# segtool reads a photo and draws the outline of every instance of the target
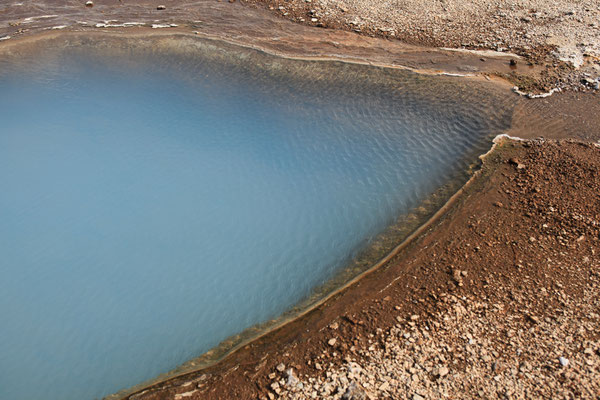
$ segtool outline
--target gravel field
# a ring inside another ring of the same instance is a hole
[[[564,299],[563,307],[555,310],[552,316],[542,319],[536,316],[537,310],[531,310],[528,301],[530,293],[516,295],[506,303],[469,296],[443,295],[439,299],[448,309],[433,314],[424,324],[420,322],[417,314],[407,318],[399,316],[399,323],[387,332],[380,331],[370,339],[373,343],[369,348],[359,351],[360,358],[347,357],[343,366],[328,369],[324,376],[299,380],[295,377],[293,369],[288,369],[283,379],[272,384],[271,388],[275,393],[284,389],[281,397],[295,399],[330,398],[334,399],[387,398],[429,399],[448,398],[504,398],[508,399],[557,398],[563,399],[582,398],[594,399],[600,397],[600,348],[597,336],[600,303],[598,299],[599,285],[598,273],[591,276],[581,298],[574,301],[560,289],[560,284],[549,290],[542,290],[540,294],[559,296]]]

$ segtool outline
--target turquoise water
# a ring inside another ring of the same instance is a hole
[[[490,138],[510,123],[508,113],[494,96],[482,97],[483,87],[468,101],[470,89],[449,78],[423,78],[410,73],[330,63],[280,61],[252,51],[234,61],[215,60],[206,49],[193,56],[129,50],[112,57],[94,54],[94,48],[81,45],[32,58],[26,63],[7,60],[0,78],[0,312],[0,398],[8,400],[96,399],[152,378],[206,352],[227,337],[284,312],[330,278],[384,228],[462,170],[490,143]]]

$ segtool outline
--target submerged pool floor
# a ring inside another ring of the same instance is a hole
[[[24,53],[2,60],[0,79],[0,296],[0,399],[78,400],[99,398],[152,378],[206,352],[227,337],[283,313],[340,270],[382,230],[468,166],[510,122],[509,104],[489,85],[346,64],[282,60],[255,52],[195,40],[184,52],[122,42],[113,44],[63,40],[52,43],[33,55]]]

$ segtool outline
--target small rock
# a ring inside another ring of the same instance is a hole
[[[159,10],[165,10],[166,8],[166,6],[164,5],[158,5],[156,9]]]
[[[457,282],[461,281],[462,280],[461,271],[458,269],[454,269],[452,272],[453,279]]]
[[[535,324],[539,324],[540,323],[540,319],[536,316],[531,314],[527,314],[527,319],[531,322]]]
[[[517,167],[517,169],[521,169],[525,168],[525,165],[521,163],[520,162],[517,158],[511,158],[510,160],[509,158],[509,163]]]
[[[511,59],[510,62],[510,66],[517,66],[517,61],[515,59]]]
[[[412,400],[424,400],[426,399],[422,396],[416,393],[414,395],[413,393]]]
[[[596,89],[599,85],[600,84],[600,80],[598,80],[588,77],[581,79],[581,83],[585,85],[586,86]]]
[[[449,369],[445,367],[440,367],[437,374],[439,377],[443,377],[445,376],[449,373]]]
[[[566,358],[561,356],[560,358],[559,356],[559,361],[560,363],[563,367],[567,367],[569,364],[569,360]]]
[[[281,363],[277,365],[276,368],[279,372],[283,372],[285,369],[285,364]]]
[[[595,80],[593,78],[587,77],[588,78],[584,78],[584,82],[590,84],[596,83],[595,82]]]
[[[289,386],[293,387],[298,385],[298,383],[300,383],[298,379],[294,374],[293,369],[289,368],[287,372],[287,380],[286,385]]]
[[[334,346],[336,344],[337,340],[336,338],[333,338],[329,340],[328,343],[329,346]]]
[[[91,1],[87,1],[85,4],[86,7],[93,7],[94,5],[93,1],[89,0]]]

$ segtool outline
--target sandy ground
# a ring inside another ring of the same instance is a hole
[[[134,399],[238,399],[311,398],[377,399],[394,398],[428,399],[451,398],[598,398],[600,394],[600,302],[600,267],[598,256],[600,249],[600,149],[594,144],[538,141],[505,143],[488,157],[480,174],[446,214],[397,257],[308,315],[256,341],[214,367],[176,379],[130,397]]]
[[[480,50],[485,49],[516,52],[527,58],[527,63],[544,65],[547,69],[545,76],[536,85],[539,90],[548,90],[553,87],[569,87],[581,90],[599,88],[600,64],[600,3],[594,0],[567,1],[563,0],[526,0],[514,1],[480,0],[473,1],[449,0],[432,1],[412,0],[247,0],[252,3],[266,6],[274,12],[297,22],[398,39],[404,42],[437,47],[448,47]]]

